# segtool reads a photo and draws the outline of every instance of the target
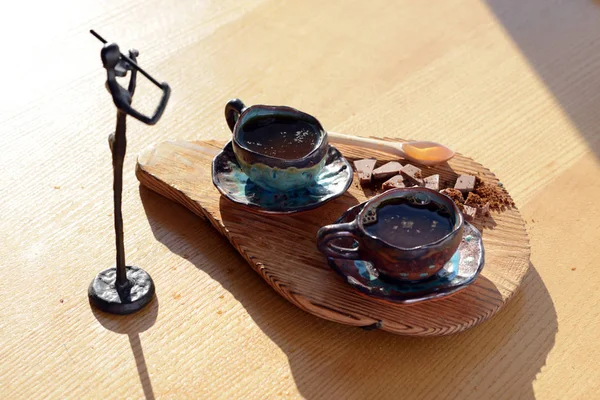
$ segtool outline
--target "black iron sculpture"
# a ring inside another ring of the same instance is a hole
[[[103,65],[107,72],[106,86],[113,98],[114,103],[117,108],[117,120],[115,133],[109,136],[109,145],[112,153],[114,180],[114,222],[116,238],[116,267],[107,269],[99,273],[89,286],[88,295],[91,304],[104,311],[116,314],[128,314],[140,310],[152,300],[155,290],[154,284],[149,274],[141,268],[126,265],[125,259],[122,212],[121,210],[123,163],[126,150],[126,117],[129,115],[148,125],[154,125],[161,117],[166,107],[170,94],[170,86],[165,82],[159,83],[137,65],[137,58],[139,54],[137,50],[129,50],[129,56],[122,54],[117,44],[113,43],[109,44],[95,32],[91,30],[92,34],[105,44],[101,52]],[[131,107],[132,98],[136,87],[137,70],[161,89],[163,93],[160,103],[151,117],[144,115]],[[117,82],[116,78],[126,76],[128,71],[132,71],[127,89],[123,87]]]

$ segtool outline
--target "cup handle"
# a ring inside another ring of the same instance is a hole
[[[357,227],[356,222],[349,223],[335,224],[322,227],[317,234],[317,245],[320,251],[328,257],[337,258],[351,259],[355,260],[360,258],[360,249],[361,243],[359,237],[355,234]],[[337,246],[331,243],[334,240],[341,238],[350,238],[356,241],[359,245],[355,248],[348,248]]]
[[[245,104],[241,100],[236,98],[231,100],[226,104],[225,109],[225,118],[230,129],[233,132],[236,123],[240,115],[246,108]]]

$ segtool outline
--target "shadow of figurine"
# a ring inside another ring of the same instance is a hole
[[[295,307],[272,290],[232,247],[230,252],[216,251],[229,243],[211,225],[179,205],[141,186],[140,195],[153,235],[172,252],[180,255],[232,294],[256,324],[288,357],[290,372],[300,396],[307,399],[338,398],[351,399],[370,398],[387,399],[436,397],[470,399],[497,398],[534,398],[533,383],[553,346],[558,326],[554,305],[544,284],[532,265],[521,288],[503,310],[491,319],[472,329],[451,336],[423,338],[397,336],[381,330],[368,331],[320,319]],[[484,280],[494,290],[490,281]],[[202,297],[211,295],[203,292]]]
[[[119,334],[127,334],[132,352],[133,353],[141,385],[146,399],[151,400],[155,397],[144,354],[139,334],[151,328],[156,323],[159,307],[159,303],[158,299],[155,295],[153,299],[142,311],[136,314],[136,318],[125,318],[104,312],[96,308],[92,308],[93,315],[104,328]]]
[[[116,251],[116,266],[105,270],[99,273],[89,286],[88,293],[89,300],[92,305],[106,312],[117,314],[128,314],[138,311],[148,304],[154,295],[155,289],[152,279],[148,273],[139,267],[127,266],[125,259],[122,211],[123,163],[126,151],[126,119],[129,115],[146,124],[151,125],[156,124],[163,114],[170,96],[170,86],[164,82],[160,84],[140,69],[136,62],[139,51],[131,49],[128,57],[121,53],[118,45],[114,43],[107,44],[105,40],[93,31],[89,31],[105,44],[101,51],[101,59],[107,74],[106,87],[110,94],[117,109],[115,133],[109,136],[109,144],[112,154],[113,171],[114,211],[114,220]],[[135,92],[138,69],[162,89],[163,94],[159,104],[152,116],[146,116],[131,107],[132,99]],[[129,83],[127,88],[122,87],[117,81],[117,77],[125,77],[129,71],[131,71]]]

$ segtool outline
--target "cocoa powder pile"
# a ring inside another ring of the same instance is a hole
[[[458,190],[453,188],[447,188],[442,190],[441,189],[440,193],[444,194],[454,201],[454,202],[458,207],[461,212],[463,211],[463,205],[465,202],[465,200],[462,193]]]
[[[478,197],[473,197],[472,201],[478,201],[473,205],[482,205],[489,202],[490,209],[497,210],[501,210],[507,207],[511,207],[515,206],[514,202],[507,193],[505,189],[498,185],[487,184],[478,177],[477,176],[474,191],[468,195],[470,196],[475,195]],[[470,204],[468,196],[466,204]]]
[[[469,194],[468,192],[467,198],[465,201],[466,205],[482,207],[488,202],[474,192],[470,192]]]
[[[490,209],[500,211],[505,208],[514,206],[514,203],[506,191],[499,186],[485,183],[481,179],[477,177],[475,187],[473,191],[468,193],[466,199],[459,190],[452,188],[447,188],[440,191],[442,193],[451,198],[458,207],[461,212],[464,212],[464,206],[476,207],[478,210],[488,210]],[[487,215],[487,211],[482,213]]]

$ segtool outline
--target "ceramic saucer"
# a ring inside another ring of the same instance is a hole
[[[396,303],[409,304],[435,299],[451,295],[465,288],[472,283],[482,270],[484,263],[484,251],[481,234],[473,225],[465,222],[463,237],[458,249],[451,259],[437,274],[423,281],[409,282],[395,281],[380,277],[377,271],[369,261],[329,258],[329,264],[336,271],[354,288],[367,295]],[[335,223],[351,222],[364,206],[364,202],[350,209],[338,219]],[[348,246],[348,243],[344,244],[340,241],[340,246]]]
[[[228,199],[236,203],[244,205],[263,213],[286,214],[313,209],[345,193],[351,184],[353,177],[352,167],[336,148],[330,145],[328,149],[326,164],[311,186],[302,189],[285,192],[271,192],[253,183],[242,170],[234,154],[231,141],[224,148],[214,159],[212,165],[212,180],[217,189]]]

